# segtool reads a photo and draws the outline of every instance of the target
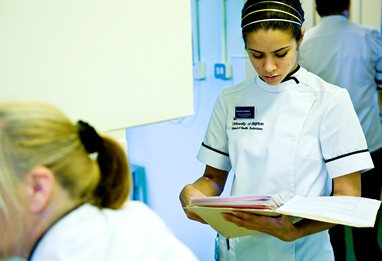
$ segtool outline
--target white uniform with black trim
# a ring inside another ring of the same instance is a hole
[[[217,101],[202,145],[197,158],[204,163],[216,168],[228,171],[232,169],[235,175],[231,195],[268,195],[282,193],[305,196],[326,196],[331,194],[331,179],[353,172],[372,168],[373,165],[360,124],[346,90],[327,83],[315,75],[308,72],[303,68],[299,68],[292,76],[288,76],[285,81],[277,85],[269,86],[258,77],[222,91]],[[219,252],[220,260],[279,260],[326,260],[334,260],[327,230],[292,242],[284,242],[267,234],[230,239],[228,243],[221,235],[219,238]]]

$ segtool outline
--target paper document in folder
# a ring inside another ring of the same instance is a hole
[[[343,196],[321,197],[304,197],[296,196],[278,209],[277,212],[288,215],[292,215],[314,220],[356,227],[373,227],[375,223],[377,214],[381,203],[381,201],[361,197]]]
[[[256,204],[260,204],[257,200],[252,201],[252,207],[249,199],[243,201],[237,197],[229,197],[225,198],[211,197],[210,202],[207,197],[203,199],[197,198],[194,201],[187,209],[194,211],[216,230],[224,236],[230,238],[257,234],[260,232],[239,227],[232,223],[225,220],[222,215],[224,213],[231,213],[234,211],[242,211],[271,216],[276,216],[282,214],[291,216],[295,222],[303,218],[338,224],[340,224],[357,227],[370,227],[374,226],[377,213],[380,206],[381,202],[377,200],[359,197],[346,196],[318,197],[305,197],[295,196],[280,207],[275,206],[269,207],[273,204],[269,201],[265,204],[270,209],[260,209],[256,208]],[[260,202],[261,208],[264,208],[264,202]]]

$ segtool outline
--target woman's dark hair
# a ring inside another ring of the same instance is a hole
[[[321,17],[324,16],[340,14],[344,11],[349,9],[350,7],[350,0],[316,0],[316,9],[318,13]]]
[[[94,193],[96,202],[98,206],[114,209],[120,209],[129,197],[131,185],[131,180],[128,161],[124,151],[120,145],[114,140],[108,137],[104,136],[102,137],[103,143],[103,148],[98,153],[97,161],[101,171],[101,179]]]
[[[302,38],[301,28],[304,21],[304,12],[301,5],[300,0],[283,0],[273,1],[251,0],[247,0],[242,10],[242,22],[241,20],[242,34],[246,46],[246,41],[248,34],[262,29],[267,30],[280,30],[289,32],[298,41]]]
[[[89,153],[98,153],[97,160],[100,172],[100,180],[94,192],[94,204],[101,207],[116,209],[121,208],[129,196],[131,184],[129,168],[127,158],[123,149],[116,141],[109,137],[99,135],[93,127],[87,123],[82,121],[78,121],[77,126],[80,140],[85,149]]]

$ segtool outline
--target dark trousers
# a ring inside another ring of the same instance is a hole
[[[382,260],[382,251],[378,243],[378,233],[381,214],[381,210],[380,210],[376,220],[375,226],[372,228],[358,228],[352,227],[353,244],[355,256],[357,261],[365,261]],[[382,173],[382,149],[379,149],[371,154],[375,168],[362,174],[361,175],[361,195],[364,197],[380,200],[381,195]],[[330,239],[334,250],[335,260],[338,261],[346,261],[346,255],[345,232],[344,226],[338,225],[330,229],[329,228]]]

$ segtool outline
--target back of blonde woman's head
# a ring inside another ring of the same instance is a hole
[[[52,170],[58,182],[68,193],[75,202],[89,202],[98,206],[116,209],[121,207],[128,197],[130,188],[130,180],[127,159],[123,149],[113,140],[107,137],[101,136],[102,148],[98,153],[97,160],[92,160],[81,141],[78,126],[74,124],[59,110],[48,104],[32,101],[20,101],[0,104],[0,207],[9,204],[16,204],[17,200],[14,191],[16,185],[23,176],[35,166],[42,165]],[[2,211],[6,212],[5,206]]]

